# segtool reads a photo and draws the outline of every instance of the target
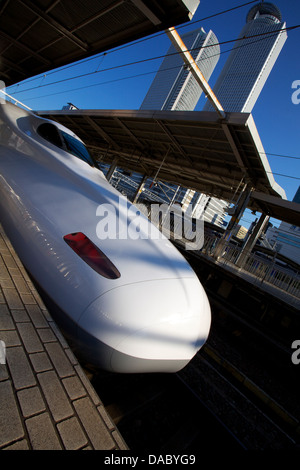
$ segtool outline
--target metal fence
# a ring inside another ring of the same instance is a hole
[[[262,258],[259,254],[249,253],[245,262],[242,268],[236,266],[237,261],[241,254],[242,250],[239,246],[228,243],[224,245],[223,251],[216,262],[223,265],[226,268],[237,272],[242,277],[288,302],[289,304],[299,308],[300,306],[300,272],[286,266],[279,265],[275,257],[271,259]],[[202,249],[200,253],[213,258],[219,240],[215,237],[205,236],[205,241]]]
[[[223,248],[222,253],[215,260],[215,253],[220,239],[217,235],[211,236],[202,231],[198,238],[197,243],[201,240],[201,248],[195,251],[198,255],[210,257],[225,268],[235,272],[239,276],[254,284],[275,296],[298,308],[300,307],[300,272],[293,269],[288,266],[279,265],[275,255],[273,259],[262,258],[259,254],[249,253],[241,269],[236,264],[242,252],[242,248],[232,243],[226,243]],[[179,219],[179,216],[174,216],[171,220],[171,224],[164,224],[164,220],[160,221],[156,221],[156,224],[165,235],[181,243],[188,250],[196,241],[192,238],[195,233],[195,226],[191,233],[183,233],[183,226]]]

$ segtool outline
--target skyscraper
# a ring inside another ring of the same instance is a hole
[[[202,92],[201,88],[195,79],[185,66],[181,57],[177,52],[174,46],[171,45],[152,83],[140,108],[140,109],[161,110],[194,110]],[[211,30],[207,34],[202,27],[193,31],[182,35],[182,39],[207,81],[218,62],[220,50],[216,36]]]
[[[213,90],[225,111],[246,112],[251,112],[262,89],[274,65],[287,38],[287,34],[285,30],[286,23],[282,21],[281,11],[273,4],[268,2],[262,2],[252,7],[248,13],[246,20],[246,24],[242,30],[218,78]],[[206,111],[214,111],[208,100],[203,109]]]
[[[173,110],[190,111],[194,110],[201,95],[202,90],[194,77],[187,69],[180,55],[172,44],[169,49],[154,79],[142,104],[140,109],[159,110]],[[217,38],[211,29],[207,34],[202,27],[193,31],[182,35],[182,40],[194,59],[205,78],[208,81],[219,59],[220,49]],[[222,226],[225,218],[225,208],[228,203],[206,195],[197,193],[193,190],[182,188],[177,194],[176,201],[181,203],[184,212],[190,203],[193,208],[193,217],[199,217],[203,215],[204,220]],[[168,185],[175,191],[176,185]]]

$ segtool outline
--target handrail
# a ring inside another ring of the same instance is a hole
[[[23,103],[7,93],[1,89],[0,88],[0,92],[4,94],[6,96],[13,100],[15,104],[17,103],[27,109],[31,111],[32,111],[32,108],[29,107]]]

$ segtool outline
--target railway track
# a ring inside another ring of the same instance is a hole
[[[236,436],[207,408],[203,402],[182,377],[177,374],[140,374],[125,376],[101,373],[100,376],[94,377],[92,382],[95,388],[99,393],[104,405],[117,426],[131,451],[150,453],[154,452],[167,453],[173,452],[194,454],[200,451],[213,451],[216,441],[225,448],[234,450],[244,448]]]
[[[292,365],[289,353],[251,327],[249,323],[235,316],[229,317],[221,312],[215,314],[210,335],[205,346],[183,370],[176,374],[153,374],[119,375],[98,373],[94,376],[93,383],[109,413],[116,424],[131,450],[149,452],[168,452],[172,451],[194,453],[202,450],[215,452],[216,448],[230,450],[248,449],[253,450],[300,450],[299,406],[296,387],[298,369]]]
[[[236,383],[236,379],[208,354],[202,351],[180,372],[172,375],[140,374],[125,376],[100,373],[93,377],[92,383],[98,392],[106,408],[131,450],[135,451],[167,453],[171,452],[186,453],[212,452],[223,449],[235,451],[244,449],[255,450],[295,450],[300,448],[296,433],[291,432],[269,413],[264,404],[246,387]]]
[[[209,295],[213,314],[211,331],[207,343],[189,364],[177,374],[154,374],[116,375],[99,372],[93,377],[92,382],[112,418],[115,422],[131,450],[149,452],[175,452],[195,453],[201,451],[215,452],[222,449],[229,450],[300,450],[300,405],[298,397],[299,383],[299,366],[292,365],[291,356],[292,352],[288,346],[289,342],[271,333],[245,314],[225,305],[214,296]]]
[[[294,428],[289,427],[283,418],[275,413],[267,406],[265,401],[256,392],[254,386],[250,387],[246,380],[242,381],[237,377],[239,373],[238,369],[228,371],[220,361],[216,361],[215,351],[213,355],[202,351],[189,366],[179,373],[181,378],[206,405],[222,423],[239,441],[245,449],[254,450],[279,450],[300,449],[300,436],[296,433]]]

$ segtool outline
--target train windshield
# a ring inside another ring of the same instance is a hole
[[[54,145],[60,148],[63,148],[63,143],[60,135],[58,131],[57,127],[50,123],[43,123],[38,127],[37,131],[40,136]]]
[[[80,141],[74,137],[69,134],[64,132],[65,131],[61,131],[62,136],[68,152],[71,153],[76,156],[90,164],[91,166],[95,166],[94,160],[92,158],[84,144]]]
[[[69,134],[59,129],[54,125],[50,123],[44,123],[39,126],[37,130],[39,135],[54,145],[74,155],[92,166],[96,166],[95,162],[85,146],[81,141]]]

